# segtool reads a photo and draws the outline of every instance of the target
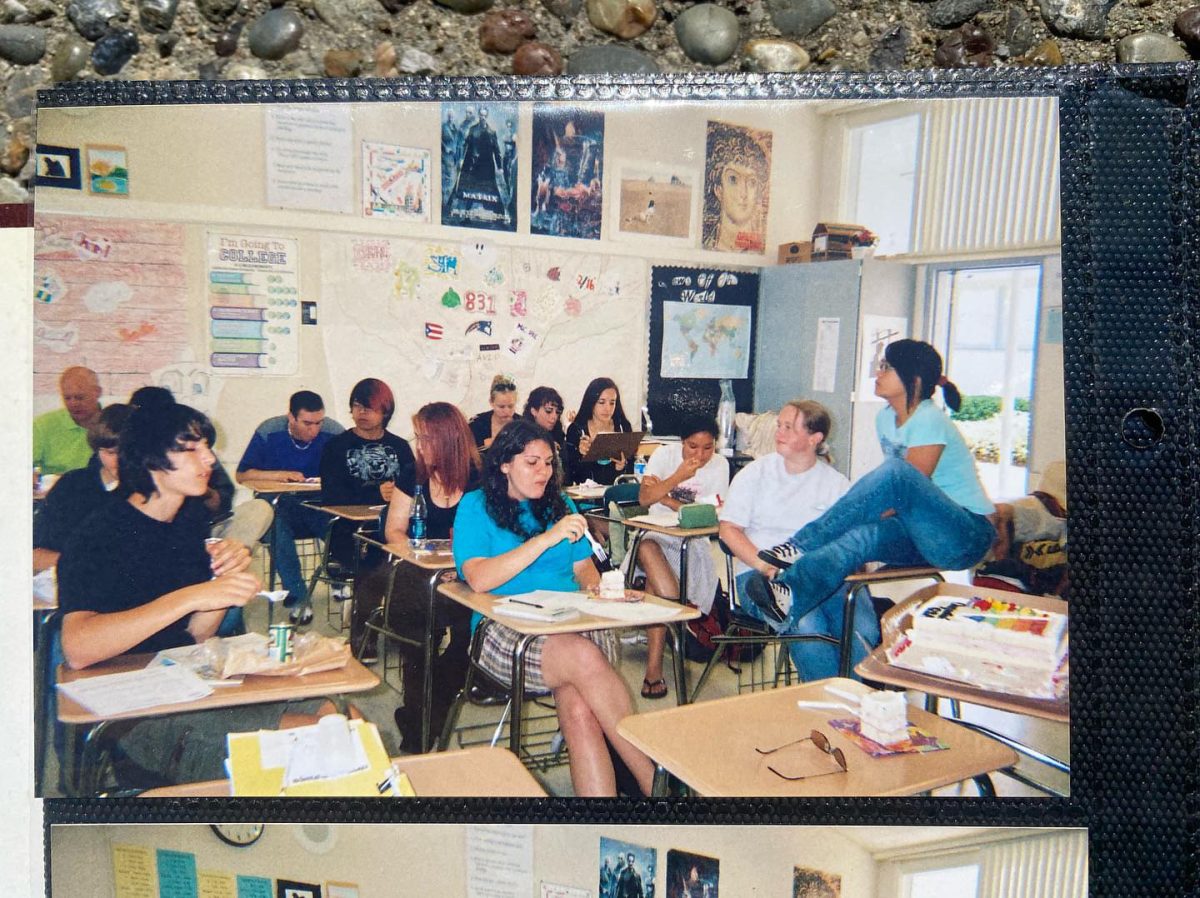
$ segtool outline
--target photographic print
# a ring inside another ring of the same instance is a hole
[[[620,169],[616,231],[623,235],[651,235],[685,241],[690,240],[695,186],[698,180],[694,172],[683,170],[653,170],[642,167],[627,166]]]
[[[88,145],[86,150],[89,192],[96,195],[125,196],[129,195],[129,174],[125,148],[117,146],[104,146]]]
[[[667,855],[666,884],[666,898],[718,898],[719,863],[718,859],[673,849],[669,849]]]
[[[442,224],[512,232],[516,229],[517,130],[517,105],[513,103],[446,103],[442,105],[441,144]]]
[[[573,107],[535,105],[533,111],[531,166],[534,176],[531,187],[531,233],[551,236],[599,239],[601,234],[604,131],[604,114]]]
[[[77,147],[62,147],[39,144],[36,149],[37,154],[35,184],[41,187],[56,187],[75,190],[81,189],[80,152]]]
[[[793,898],[841,898],[841,876],[810,868],[795,866],[793,880]]]
[[[426,223],[430,221],[430,209],[432,154],[428,149],[409,148],[363,141],[363,214],[367,217],[391,218]]]
[[[706,126],[705,185],[702,237],[702,248],[726,252],[764,253],[770,194],[770,175],[772,155],[772,132],[718,121],[709,121]]]
[[[601,836],[598,898],[652,898],[655,894],[655,884],[657,853],[656,849]]]

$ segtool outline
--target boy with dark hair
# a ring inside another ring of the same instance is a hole
[[[251,558],[246,546],[228,539],[206,547],[207,521],[184,508],[186,500],[205,495],[216,459],[211,450],[212,426],[201,412],[176,403],[135,406],[121,432],[118,463],[120,499],[103,505],[68,541],[57,564],[63,652],[68,666],[79,670],[129,652],[152,652],[204,641],[215,634],[227,609],[244,605],[259,592],[259,580],[247,570]],[[225,736],[229,732],[312,722],[314,715],[333,709],[317,701],[204,712],[142,720],[120,739],[121,751],[142,771],[163,782],[184,782],[224,776]]]
[[[300,482],[319,475],[322,451],[333,437],[344,432],[344,427],[325,415],[323,399],[315,392],[301,389],[290,397],[288,414],[270,418],[262,422],[253,434],[239,463],[236,476],[239,483],[250,481]],[[308,604],[307,585],[302,575],[295,543],[297,538],[319,537],[324,535],[329,516],[305,506],[304,502],[320,501],[320,494],[308,492],[298,495],[281,494],[275,503],[276,527],[273,547],[275,564],[284,588],[290,593],[285,605],[306,610]],[[307,623],[305,612],[301,609],[297,621]]]
[[[130,406],[115,404],[105,408],[88,430],[87,441],[93,453],[86,467],[69,471],[61,477],[46,497],[34,520],[33,549],[33,568],[35,573],[55,565],[67,540],[93,512],[111,498],[118,485],[118,436],[130,412]]]

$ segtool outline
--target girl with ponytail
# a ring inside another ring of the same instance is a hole
[[[984,557],[997,535],[990,517],[995,510],[980,482],[970,450],[948,415],[931,400],[939,387],[948,408],[956,411],[962,401],[958,388],[944,377],[941,355],[928,343],[906,339],[889,344],[875,374],[875,394],[888,403],[876,417],[876,428],[885,461],[861,479],[823,515],[800,529],[786,542],[758,553],[757,570],[765,576],[752,577],[745,588],[761,616],[783,633],[795,628],[798,620],[819,606],[839,618],[842,580],[870,561],[898,565],[927,565],[950,571],[970,568]],[[878,641],[877,625],[874,632],[861,635]]]

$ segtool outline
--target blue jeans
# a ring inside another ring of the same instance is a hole
[[[839,671],[839,647],[835,644],[823,641],[811,640],[789,643],[789,651],[792,663],[803,682],[838,676]],[[845,589],[843,587],[794,623],[779,631],[791,634],[821,634],[840,640],[843,626]],[[872,602],[861,596],[855,607],[854,632],[873,646],[880,642],[880,627]],[[768,620],[752,601],[743,601],[746,583],[753,577],[759,576],[756,572],[748,571],[737,576],[737,592],[743,612],[774,627],[775,623]],[[851,668],[863,660],[869,651],[856,636],[851,642]]]
[[[295,542],[299,538],[324,538],[330,519],[328,514],[306,507],[300,499],[293,495],[283,494],[276,503],[274,562],[283,587],[299,605],[308,601],[307,581],[303,578]],[[312,500],[310,494],[304,499]]]
[[[790,632],[798,621],[838,592],[845,578],[870,561],[896,565],[928,565],[944,570],[960,570],[974,565],[986,554],[995,538],[995,529],[986,516],[971,512],[954,502],[926,476],[903,459],[889,459],[861,479],[822,516],[799,530],[790,540],[806,553],[778,578],[792,588],[793,602],[788,621],[779,629]],[[891,508],[896,513],[886,519],[880,516]]]

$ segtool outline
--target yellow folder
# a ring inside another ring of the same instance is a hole
[[[407,776],[394,772],[376,726],[366,721],[351,720],[349,724],[352,737],[360,739],[368,762],[367,769],[348,775],[304,782],[284,787],[285,768],[281,767],[264,767],[262,761],[260,731],[228,734],[229,764],[232,782],[232,795],[239,797],[415,796]]]

